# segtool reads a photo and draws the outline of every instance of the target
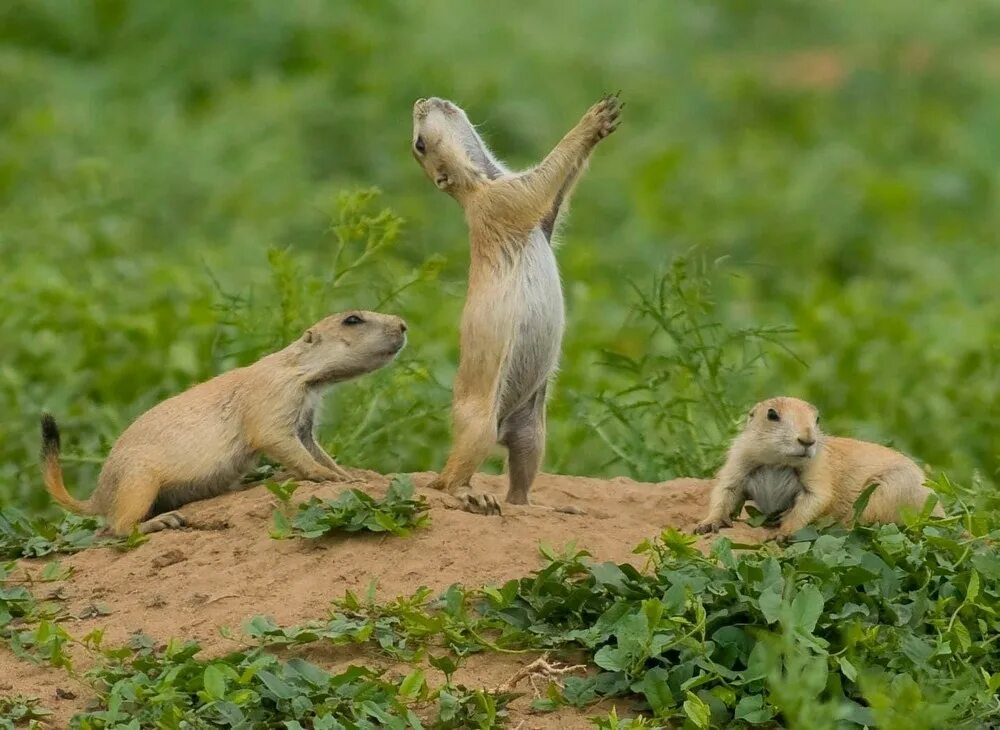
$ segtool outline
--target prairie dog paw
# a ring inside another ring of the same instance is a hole
[[[617,94],[607,95],[588,110],[583,119],[584,123],[597,140],[603,139],[616,130],[620,122],[620,117],[623,104]]]
[[[475,514],[488,515],[494,515],[498,516],[502,514],[500,503],[496,496],[491,494],[473,491],[466,489],[458,492],[454,495],[459,509]]]
[[[347,482],[360,481],[356,479],[348,472],[340,466],[334,466],[330,468],[334,476],[330,481]]]
[[[731,522],[727,520],[713,520],[706,520],[698,524],[693,531],[696,534],[717,533],[722,527],[731,527]]]
[[[187,527],[188,523],[182,514],[176,511],[163,513],[143,522],[138,525],[139,532],[143,534],[148,534],[164,530],[179,529]],[[129,531],[118,531],[118,535],[127,535]]]

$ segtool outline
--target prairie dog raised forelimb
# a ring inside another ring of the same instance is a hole
[[[818,411],[813,405],[795,398],[779,397],[760,402],[751,410],[744,430],[734,441],[713,488],[708,516],[695,528],[695,532],[712,532],[729,525],[747,498],[754,499],[762,511],[782,515],[779,534],[787,537],[822,516],[830,516],[844,524],[851,523],[855,501],[869,485],[877,485],[859,519],[863,523],[898,522],[902,507],[921,509],[932,492],[924,483],[923,473],[913,461],[897,451],[877,444],[846,438],[825,436],[820,429]],[[936,516],[945,516],[939,503],[932,512]]]
[[[546,389],[558,363],[564,324],[564,307],[561,285],[551,240],[559,218],[594,146],[618,127],[621,104],[615,95],[597,102],[536,168],[512,173],[488,149],[462,109],[448,100],[434,98],[417,100],[413,110],[413,154],[432,181],[462,204],[470,233],[470,262],[468,292],[460,328],[461,355],[453,392],[453,446],[444,469],[432,486],[458,496],[464,510],[499,515],[501,507],[494,496],[471,491],[470,480],[496,442],[508,447],[508,503],[527,504],[529,491],[540,466],[544,449]]]
[[[316,406],[325,387],[375,370],[389,363],[405,344],[406,325],[399,317],[364,311],[354,311],[330,316],[313,325],[295,342],[247,367],[232,370],[162,402],[140,416],[119,437],[105,461],[94,494],[85,501],[75,499],[66,490],[59,461],[59,432],[54,419],[46,414],[42,419],[42,467],[46,487],[56,502],[75,512],[104,516],[112,533],[125,536],[137,525],[145,533],[186,524],[174,508],[235,489],[260,453],[267,455],[306,481],[342,481],[350,477],[316,442],[313,433]]]

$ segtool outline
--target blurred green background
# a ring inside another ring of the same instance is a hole
[[[89,494],[105,451],[130,420],[162,398],[286,342],[311,318],[348,307],[380,307],[407,317],[412,337],[405,357],[390,369],[339,389],[330,397],[324,439],[343,461],[387,471],[437,469],[448,447],[447,409],[468,260],[461,209],[426,180],[410,156],[411,104],[419,96],[445,96],[463,105],[499,156],[518,167],[537,161],[602,93],[620,88],[627,105],[622,128],[599,147],[576,195],[558,254],[569,308],[562,370],[550,406],[547,470],[660,479],[686,471],[710,472],[744,407],[768,394],[796,394],[818,403],[829,431],[891,443],[962,483],[996,489],[1000,432],[1000,3],[860,2],[538,2],[517,5],[429,2],[2,0],[0,12],[0,500],[39,510],[47,505],[37,470],[38,414],[49,408],[63,425],[68,483],[77,494]],[[684,324],[680,335],[656,325],[657,312]],[[635,305],[653,294],[664,297],[637,313]],[[341,195],[375,186],[382,194]]]

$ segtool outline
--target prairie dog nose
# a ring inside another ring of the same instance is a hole
[[[799,443],[803,446],[808,447],[813,445],[816,443],[816,439],[810,435],[808,435],[805,437],[801,436],[797,438],[798,443]]]

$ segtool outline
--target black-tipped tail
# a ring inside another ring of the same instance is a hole
[[[41,418],[41,426],[42,444],[41,451],[42,473],[46,488],[57,503],[70,510],[84,514],[94,514],[92,502],[88,501],[80,501],[71,496],[66,489],[59,460],[60,444],[60,435],[58,427],[53,417],[48,414],[43,414]]]
[[[60,434],[59,429],[55,420],[50,414],[44,413],[41,417],[41,428],[42,442],[41,455],[43,459],[52,456],[58,456],[61,446]]]

